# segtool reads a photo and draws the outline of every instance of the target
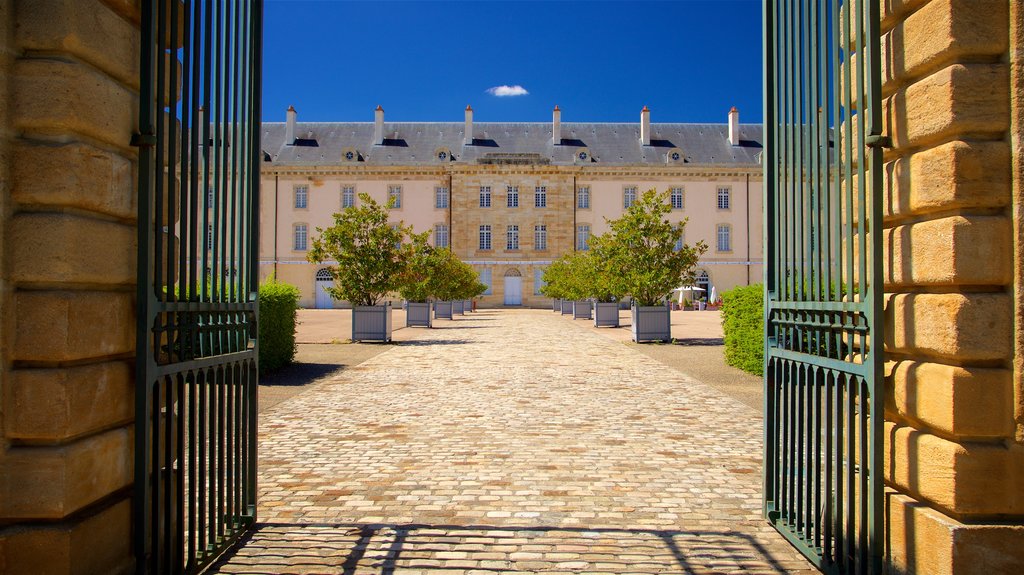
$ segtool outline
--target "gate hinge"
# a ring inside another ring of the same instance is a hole
[[[889,136],[879,135],[870,135],[866,137],[865,142],[868,147],[892,148],[892,140]]]
[[[130,140],[130,145],[134,147],[154,147],[156,144],[156,136],[153,134],[147,134],[133,133]]]

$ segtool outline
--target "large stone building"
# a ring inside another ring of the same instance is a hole
[[[548,305],[539,292],[544,267],[563,253],[589,248],[589,238],[608,230],[606,220],[617,218],[634,199],[648,189],[671,190],[672,221],[687,220],[685,243],[704,241],[710,246],[699,265],[698,278],[705,289],[723,290],[761,280],[762,211],[761,126],[739,123],[739,111],[730,110],[726,124],[653,124],[645,106],[637,123],[561,123],[561,112],[556,105],[551,123],[473,123],[473,109],[466,107],[464,123],[385,122],[383,109],[377,107],[374,123],[299,123],[294,108],[288,108],[286,123],[265,123],[263,134],[261,272],[300,286],[303,307],[335,307],[323,288],[331,282],[323,267],[306,262],[306,252],[312,237],[332,223],[332,214],[355,203],[363,192],[382,203],[394,196],[393,220],[411,225],[417,232],[430,230],[434,245],[448,246],[463,260],[473,265],[490,289],[480,300],[483,305]]]

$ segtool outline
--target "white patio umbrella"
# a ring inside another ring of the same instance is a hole
[[[712,287],[711,290],[710,294],[709,303],[713,303],[717,301],[717,292],[715,287]]]
[[[682,305],[684,297],[684,292],[690,292],[705,291],[704,289],[697,286],[689,285],[684,286],[680,286],[672,291],[679,291],[678,302]]]

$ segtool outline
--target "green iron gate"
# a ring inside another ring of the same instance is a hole
[[[764,506],[767,519],[820,569],[828,573],[881,573],[882,531],[883,320],[881,227],[882,151],[880,92],[879,0],[764,0],[765,79],[766,284],[765,445]]]
[[[194,573],[201,570],[254,523],[256,509],[256,424],[257,364],[258,200],[262,0],[147,0],[142,2],[139,131],[132,141],[139,149],[137,379],[136,388],[134,542],[138,573]]]

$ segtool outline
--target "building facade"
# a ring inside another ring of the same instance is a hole
[[[551,123],[473,123],[473,110],[467,106],[464,123],[384,122],[384,111],[378,107],[373,123],[298,123],[295,108],[288,108],[286,123],[265,123],[263,132],[261,273],[299,286],[304,307],[335,307],[346,303],[332,301],[323,288],[331,284],[324,265],[313,265],[305,259],[312,238],[333,222],[333,214],[358,202],[362,193],[383,204],[393,197],[392,221],[410,224],[416,232],[430,230],[432,244],[450,247],[457,256],[473,266],[490,289],[481,299],[481,306],[547,306],[549,301],[540,294],[542,272],[553,260],[571,251],[589,249],[590,238],[608,231],[607,221],[618,217],[646,190],[670,191],[672,222],[687,221],[683,241],[692,244],[702,239],[710,247],[697,268],[701,288],[721,291],[761,280],[762,213],[761,126],[739,124],[739,111],[731,110],[724,124],[651,124],[649,109],[643,109],[639,123],[561,123],[561,111],[555,106]]]

